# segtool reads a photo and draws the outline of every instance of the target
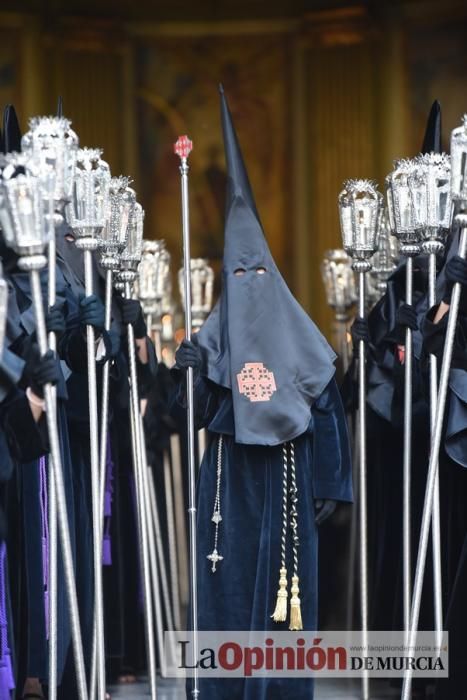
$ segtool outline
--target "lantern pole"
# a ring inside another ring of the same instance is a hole
[[[415,226],[420,230],[422,239],[422,251],[428,255],[429,266],[428,289],[428,304],[430,309],[436,304],[436,259],[442,252],[451,221],[450,172],[451,168],[449,155],[430,153],[417,157],[414,162],[414,172],[409,181],[414,205]],[[432,516],[433,579],[435,626],[438,637],[437,641],[440,645],[443,628],[440,514],[438,465],[436,471],[433,497]],[[429,355],[430,380],[430,431],[433,438],[437,408],[438,381],[437,360],[435,355]],[[426,562],[425,561],[421,575],[423,580]]]
[[[413,365],[413,346],[412,329],[407,327],[405,331],[404,362],[404,412],[403,445],[403,505],[402,528],[403,568],[403,607],[404,629],[408,635],[410,627],[410,620],[412,565],[411,542],[412,529],[411,524],[411,505],[412,495],[411,491],[412,431]],[[409,182],[414,170],[414,160],[400,160],[395,163],[395,170],[387,177],[388,193],[388,207],[391,229],[400,242],[400,252],[407,258],[406,272],[405,304],[413,306],[413,258],[420,253],[420,233],[415,229],[413,201]]]
[[[39,186],[39,178],[32,175],[28,170],[30,163],[27,157],[16,156],[9,159],[9,165],[4,169],[2,185],[3,205],[0,209],[0,219],[6,242],[19,256],[18,267],[29,273],[38,344],[42,356],[49,350],[45,321],[40,278],[40,272],[48,263],[43,251],[49,240],[44,227],[44,205]],[[76,674],[78,696],[80,700],[88,700],[86,678],[75,579],[60,447],[54,392],[52,384],[45,384],[44,389],[45,409],[51,459],[50,463],[56,496],[58,528],[62,552]],[[22,167],[26,170],[25,174],[16,175],[18,167]]]
[[[99,236],[105,224],[107,213],[110,173],[109,166],[101,158],[102,151],[98,149],[83,149],[78,150],[76,158],[76,166],[74,200],[68,205],[69,222],[76,237],[75,247],[83,251],[86,296],[93,295],[93,253],[99,246]],[[92,507],[93,548],[94,599],[97,651],[97,700],[105,700],[106,690],[103,593],[102,572],[102,547],[100,505],[98,413],[95,347],[95,331],[93,326],[86,325],[90,436],[90,456]]]
[[[56,253],[55,226],[64,221],[61,212],[69,197],[73,180],[74,160],[78,144],[78,137],[70,128],[70,121],[61,117],[40,117],[30,120],[30,130],[22,137],[22,152],[34,161],[41,186],[45,209],[45,224],[48,228],[48,306],[53,307],[56,302]],[[57,691],[58,612],[57,607],[58,577],[57,512],[56,495],[53,476],[53,469],[49,466],[47,483],[48,499],[48,633],[48,678],[49,700],[56,700]],[[50,332],[48,340],[50,349],[56,353],[56,333]],[[53,386],[52,392],[56,402],[56,388]]]
[[[379,214],[382,204],[382,197],[370,180],[349,180],[344,185],[344,189],[339,196],[339,208],[344,248],[353,259],[353,268],[358,276],[358,313],[360,318],[366,318],[366,274],[371,268],[370,258],[375,252],[377,245],[376,241]],[[368,529],[367,516],[367,448],[365,356],[366,352],[365,341],[360,339],[358,348],[359,364],[359,409],[358,424],[359,446],[359,511],[360,533],[360,591],[362,638],[362,645],[366,646],[368,642],[368,557],[367,534]],[[362,700],[369,700],[370,694],[368,671],[364,671],[362,677]]]
[[[191,605],[191,628],[193,636],[192,652],[193,682],[191,694],[195,700],[200,696],[197,665],[198,659],[198,606],[197,571],[196,496],[195,492],[196,474],[195,447],[193,373],[193,369],[188,366],[186,374],[188,459],[189,478],[188,501],[190,552],[190,583]],[[192,150],[192,142],[185,136],[180,136],[174,147],[175,154],[179,156],[180,160],[182,215],[184,290],[185,322],[185,336],[187,340],[191,340],[192,330],[191,275],[190,234],[188,179],[188,157]]]
[[[422,588],[430,525],[436,488],[436,481],[449,381],[461,292],[461,284],[455,283],[452,290],[438,390],[436,418],[433,429],[420,537],[415,577],[414,592],[411,615],[411,628],[409,638],[409,646],[416,642],[420,610]],[[454,219],[460,228],[460,237],[458,255],[465,259],[467,254],[467,174],[466,170],[467,154],[467,115],[464,115],[462,126],[453,130],[451,137],[451,196],[453,203],[457,204],[459,210]],[[413,674],[409,668],[404,677],[401,699],[410,700]]]
[[[132,324],[127,324],[130,394],[130,423],[134,462],[139,538],[145,615],[144,615],[150,691],[152,700],[156,700],[157,691],[156,684],[156,669],[153,607],[151,593],[151,576],[150,541],[152,535],[150,529],[150,507],[148,491],[148,477],[145,458],[143,452],[145,448],[138,387],[134,329]],[[137,267],[141,257],[141,253],[144,213],[142,207],[136,203],[131,220],[127,246],[119,257],[119,268],[118,281],[123,284],[124,297],[131,300],[131,286],[137,276]]]

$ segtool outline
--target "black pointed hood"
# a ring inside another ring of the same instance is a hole
[[[334,375],[335,354],[323,336],[290,292],[275,263],[268,246],[257,210],[251,186],[224,93],[221,88],[221,114],[228,176],[222,293],[218,302],[197,337],[205,360],[204,374],[213,382],[232,391],[235,441],[242,444],[277,445],[297,437],[307,430],[311,418],[310,409]]]
[[[425,154],[430,153],[442,153],[442,133],[441,129],[442,125],[441,112],[441,106],[439,101],[435,100],[432,105],[430,112],[428,116],[425,134],[421,150],[421,153]]]
[[[21,132],[17,116],[16,111],[13,105],[10,104],[5,107],[3,117],[3,153],[17,152],[21,152]]]

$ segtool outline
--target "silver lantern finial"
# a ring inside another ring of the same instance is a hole
[[[60,213],[66,203],[70,200],[73,183],[75,158],[78,150],[79,141],[77,135],[71,128],[71,121],[62,117],[33,117],[29,123],[29,130],[22,138],[22,151],[37,163],[42,178],[53,170],[55,184],[53,196],[56,215],[58,224],[61,219]]]
[[[378,243],[378,247],[371,261],[372,267],[369,277],[369,289],[370,305],[375,304],[385,292],[387,288],[387,281],[391,274],[396,270],[399,259],[399,243],[397,238],[392,235],[389,225],[388,212],[382,208],[379,224],[377,237]]]
[[[192,325],[193,329],[199,329],[203,324],[210,312],[212,307],[214,279],[214,272],[207,259],[203,258],[192,258],[190,262],[191,285],[192,295]],[[180,293],[183,302],[184,297],[183,293],[184,285],[184,269],[179,269],[178,278]]]
[[[8,300],[8,287],[6,282],[3,276],[3,268],[0,262],[0,356],[3,351],[7,312]]]
[[[349,311],[354,305],[357,299],[354,270],[352,268],[352,260],[343,249],[332,249],[325,252],[325,256],[321,265],[321,272],[326,294],[328,304],[335,312],[337,320],[348,320]]]
[[[24,154],[11,154],[5,158],[0,189],[0,223],[6,244],[14,250],[22,259],[21,264],[26,266],[33,265],[35,269],[40,269],[45,266],[46,262],[44,251],[49,239],[50,231],[44,224],[44,201],[42,195],[39,178],[26,166],[29,161]],[[33,260],[28,258],[38,258]]]
[[[467,174],[466,170],[467,156],[467,114],[463,116],[462,125],[453,130],[451,136],[451,195],[453,202],[458,202],[465,206],[467,202]]]
[[[108,165],[101,157],[102,149],[81,148],[77,151],[75,164],[75,175],[71,195],[71,200],[67,206],[67,219],[77,239],[77,247],[94,250],[98,244],[98,239],[106,223],[108,210],[110,175],[110,169]],[[85,244],[80,244],[81,239],[90,242]],[[89,239],[93,240],[92,245]]]
[[[117,270],[119,263],[119,257],[127,244],[129,233],[129,227],[136,201],[136,194],[133,189],[129,187],[131,180],[127,176],[111,177],[109,184],[109,194],[107,218],[99,238],[99,246],[101,253],[100,265],[107,270]]]
[[[381,193],[377,191],[375,183],[370,180],[354,179],[345,181],[344,188],[339,196],[339,208],[343,245],[345,250],[354,260],[354,269],[359,270],[363,266],[366,270],[371,269],[368,261],[375,252],[377,245],[376,239],[378,226],[378,219],[383,200]]]

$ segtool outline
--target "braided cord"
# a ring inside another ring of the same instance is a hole
[[[298,492],[296,478],[295,455],[295,451],[294,442],[289,443],[290,451],[290,464],[291,476],[290,499],[291,503],[290,516],[290,524],[292,531],[293,564],[294,569],[293,572],[295,576],[298,576],[298,550],[299,546],[298,525],[298,513],[297,508],[298,498],[297,494]]]

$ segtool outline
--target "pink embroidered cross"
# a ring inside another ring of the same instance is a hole
[[[265,367],[263,363],[259,362],[253,363],[246,363],[237,377],[239,392],[253,402],[269,401],[276,390],[276,386],[274,374]]]

